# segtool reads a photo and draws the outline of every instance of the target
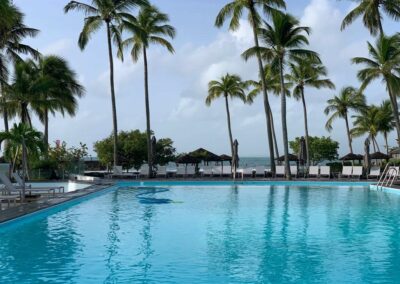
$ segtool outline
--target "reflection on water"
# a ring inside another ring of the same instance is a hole
[[[276,186],[267,187],[235,185],[215,188],[177,187],[167,191],[150,190],[143,194],[138,190],[127,188],[112,192],[58,213],[0,229],[0,283],[239,283],[400,283],[400,233],[400,196],[371,192],[365,188],[292,187]],[[153,200],[180,200],[180,203],[155,203],[142,202],[141,197]]]

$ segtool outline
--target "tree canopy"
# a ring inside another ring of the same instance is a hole
[[[309,136],[309,144],[310,142],[309,149],[310,159],[313,164],[317,164],[320,162],[327,160],[331,161],[337,159],[338,155],[339,143],[333,140],[329,137],[321,136],[323,137]],[[294,153],[298,154],[300,150],[300,137],[296,137],[294,141],[290,141],[289,144]]]

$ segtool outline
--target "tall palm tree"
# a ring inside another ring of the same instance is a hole
[[[234,158],[234,144],[231,126],[231,119],[229,107],[229,103],[228,98],[232,99],[237,98],[246,103],[246,96],[245,91],[246,87],[246,83],[237,75],[226,74],[226,75],[221,77],[219,81],[215,80],[209,82],[208,91],[208,95],[206,99],[206,105],[210,106],[213,101],[219,98],[224,97],[227,117],[228,128],[232,159]]]
[[[168,15],[160,12],[155,6],[148,6],[141,9],[137,18],[132,18],[126,21],[123,21],[122,28],[130,34],[130,37],[123,41],[122,46],[125,47],[131,47],[131,51],[130,53],[133,61],[137,62],[142,54],[143,55],[144,67],[145,106],[146,112],[146,120],[147,142],[148,155],[149,177],[152,177],[153,173],[153,152],[151,138],[150,106],[149,99],[148,65],[148,58],[147,54],[150,44],[156,44],[166,48],[170,53],[174,53],[174,48],[167,38],[173,39],[176,33],[175,28],[167,24],[170,21]],[[119,52],[120,57],[123,52]]]
[[[112,47],[114,43],[119,50],[121,47],[121,35],[118,27],[124,18],[131,17],[130,12],[132,8],[149,5],[147,0],[92,0],[92,5],[76,1],[70,1],[64,8],[64,12],[67,13],[73,10],[81,11],[85,13],[84,25],[79,37],[78,44],[82,51],[84,50],[93,34],[99,30],[102,26],[104,24],[106,28],[110,75],[110,84],[112,108],[113,130],[113,142],[114,146],[113,153],[114,166],[118,166],[118,129],[115,91],[114,84],[114,73],[113,52]]]
[[[281,112],[282,128],[284,149],[286,178],[290,179],[291,177],[289,161],[289,153],[286,114],[286,92],[284,72],[284,67],[294,58],[300,56],[306,57],[307,59],[317,58],[317,54],[314,52],[303,48],[309,44],[307,37],[311,28],[300,26],[298,20],[289,14],[275,11],[276,12],[272,12],[272,24],[265,22],[263,27],[258,30],[259,36],[264,45],[258,48],[254,47],[249,49],[242,54],[245,59],[256,55],[258,51],[266,59],[277,65],[279,69],[279,73],[281,94]]]
[[[376,138],[380,131],[379,126],[380,128],[379,117],[379,108],[373,105],[365,108],[358,114],[353,116],[354,120],[354,126],[351,132],[352,137],[359,137],[368,134],[368,137],[372,143],[375,152],[380,150],[378,143],[377,144]]]
[[[37,158],[44,148],[43,145],[42,134],[29,126],[22,123],[14,124],[13,128],[8,132],[0,132],[0,141],[8,140],[6,151],[6,155],[12,162],[13,171],[19,158],[22,162],[23,178],[24,181],[27,175],[28,161],[30,157],[35,157]],[[22,199],[26,198],[25,197],[25,186],[23,186],[22,191]]]
[[[280,87],[279,70],[271,65],[267,65],[265,68],[265,79],[268,92],[272,92],[272,94],[279,96],[280,92]],[[262,81],[258,81],[249,80],[247,82],[248,86],[253,88],[248,94],[247,99],[248,104],[252,104],[257,96],[263,92],[262,85]],[[272,133],[274,145],[275,153],[276,157],[279,157],[279,148],[277,142],[274,124],[274,120],[273,118],[272,111],[270,108],[270,118],[272,127]],[[287,96],[290,96],[290,92],[291,84],[286,82],[286,89]]]
[[[324,88],[334,89],[335,86],[330,79],[320,77],[327,77],[327,71],[325,67],[321,62],[319,58],[311,59],[309,58],[299,57],[296,58],[289,64],[290,68],[290,73],[286,77],[286,79],[294,84],[293,93],[293,97],[298,100],[302,101],[304,115],[305,131],[306,153],[307,160],[306,161],[306,165],[308,168],[310,164],[309,147],[308,117],[305,97],[305,89],[306,87],[319,89]]]
[[[22,43],[23,39],[30,37],[35,37],[39,32],[39,30],[28,27],[24,24],[24,15],[15,5],[11,5],[9,1],[2,2],[4,11],[7,11],[8,24],[0,26],[0,100],[3,106],[6,99],[5,91],[8,82],[9,74],[9,65],[22,60],[21,55],[30,55],[37,59],[40,54],[39,52],[30,46]],[[3,115],[5,132],[9,130],[9,124],[8,122],[9,116],[7,108],[2,107],[0,111]]]
[[[39,118],[44,125],[44,143],[46,147],[49,143],[48,139],[49,117],[49,113],[54,115],[57,112],[64,116],[66,114],[74,116],[78,107],[77,99],[83,96],[85,91],[84,87],[78,82],[77,75],[70,67],[66,60],[57,56],[52,55],[39,58],[37,66],[39,77],[36,83],[40,89],[40,98],[41,104],[35,106],[34,111],[38,114]]]
[[[393,19],[398,20],[400,17],[400,10],[399,8],[400,4],[400,0],[356,0],[359,4],[352,10],[347,14],[343,21],[341,26],[341,30],[343,30],[348,26],[353,23],[356,19],[362,16],[362,18],[364,25],[374,37],[379,32],[380,36],[384,35],[382,24],[382,20],[381,9],[384,11],[386,15]]]
[[[389,153],[388,136],[389,133],[394,130],[394,117],[392,108],[390,100],[386,100],[382,102],[382,104],[378,107],[379,111],[378,115],[379,127],[379,131],[383,134],[385,142],[385,146],[387,154]]]
[[[257,31],[262,21],[257,9],[261,9],[266,16],[270,16],[272,12],[278,9],[286,7],[284,0],[234,0],[227,4],[222,8],[217,16],[215,23],[216,27],[222,27],[226,20],[230,17],[229,30],[234,31],[240,27],[240,20],[245,9],[248,13],[248,20],[253,30],[254,44],[257,49],[259,48],[259,40]],[[268,139],[270,159],[271,159],[271,169],[272,173],[275,173],[275,166],[274,151],[272,129],[273,126],[271,120],[272,115],[268,97],[267,86],[265,79],[264,68],[260,52],[257,50],[257,59],[259,70],[259,74],[262,85],[264,108],[266,116]]]
[[[334,121],[338,118],[343,118],[345,121],[348,140],[348,144],[350,153],[353,153],[352,142],[348,117],[351,110],[357,112],[362,111],[365,107],[366,103],[364,95],[358,90],[350,86],[342,88],[338,96],[335,96],[327,101],[328,106],[324,110],[325,114],[330,116],[326,123],[326,128],[329,132],[333,129],[332,125]]]
[[[400,90],[400,77],[399,73],[400,63],[400,35],[397,34],[392,36],[381,36],[376,41],[375,46],[368,42],[369,58],[359,57],[352,58],[352,62],[356,64],[361,64],[366,67],[358,72],[358,78],[362,83],[360,89],[363,90],[374,80],[380,79],[385,83],[394,114],[398,143],[400,143],[400,123],[397,96]]]

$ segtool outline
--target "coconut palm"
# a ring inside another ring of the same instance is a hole
[[[8,140],[5,156],[9,158],[12,162],[12,170],[14,170],[18,161],[18,160],[22,161],[23,179],[24,181],[27,176],[28,160],[30,158],[37,158],[44,149],[43,144],[43,138],[41,133],[35,130],[26,124],[21,123],[17,124],[14,124],[13,128],[8,132],[0,132],[0,141]],[[26,197],[25,196],[25,188],[23,185],[22,192],[22,198]]]
[[[268,64],[265,68],[265,79],[268,92],[272,92],[272,94],[279,96],[280,92],[280,87],[279,70]],[[263,93],[262,88],[262,81],[258,81],[248,80],[247,85],[252,88],[247,96],[247,102],[250,104],[254,103],[255,98],[259,95]],[[279,150],[277,142],[272,111],[270,109],[270,118],[272,127],[272,133],[274,145],[275,153],[276,157],[279,157]],[[289,97],[290,93],[291,84],[286,82],[286,88],[287,88],[286,92]]]
[[[281,113],[283,140],[285,161],[285,168],[286,176],[289,180],[291,177],[288,154],[289,154],[286,114],[286,104],[284,68],[293,58],[301,56],[310,59],[317,58],[317,54],[314,52],[303,48],[309,44],[307,37],[311,28],[300,26],[298,20],[289,14],[275,11],[271,15],[272,24],[265,22],[263,27],[258,30],[259,36],[264,45],[265,46],[255,47],[249,49],[243,53],[243,56],[246,60],[260,52],[263,58],[271,62],[279,68],[279,73],[281,92]]]
[[[382,25],[382,19],[381,10],[383,10],[387,16],[397,21],[400,17],[400,0],[357,0],[358,4],[355,8],[348,13],[344,19],[341,26],[341,30],[343,30],[348,26],[353,23],[356,19],[362,16],[362,18],[364,25],[369,31],[373,35],[378,35],[378,31],[381,37],[384,33]]]
[[[389,133],[394,130],[394,117],[392,108],[391,104],[389,100],[386,100],[382,102],[382,103],[379,107],[378,122],[379,120],[379,131],[383,134],[385,142],[385,147],[388,155],[389,152],[388,137]]]
[[[233,31],[237,30],[240,26],[240,20],[244,11],[248,11],[248,20],[252,28],[254,40],[254,44],[257,49],[259,46],[259,39],[257,33],[257,31],[262,21],[257,9],[261,9],[266,16],[270,16],[272,12],[278,9],[286,7],[284,0],[234,0],[227,4],[222,8],[217,16],[215,23],[216,27],[222,27],[225,22],[230,18],[229,29]],[[268,97],[267,86],[265,79],[264,68],[260,52],[257,50],[257,59],[259,70],[259,74],[262,85],[264,105],[264,108],[266,116],[269,151],[271,163],[271,170],[273,174],[275,172],[274,148],[273,143],[272,126],[271,119],[272,115]]]
[[[369,58],[359,57],[352,58],[352,62],[356,64],[361,64],[366,67],[358,72],[358,78],[362,83],[360,89],[363,90],[374,80],[381,79],[386,85],[386,87],[392,107],[394,115],[398,141],[400,144],[400,123],[397,99],[397,95],[400,90],[400,79],[399,75],[400,61],[400,50],[399,46],[400,42],[400,35],[397,34],[392,36],[381,36],[376,41],[375,46],[368,42]]]
[[[129,33],[130,37],[123,41],[122,46],[125,47],[131,47],[131,51],[130,53],[133,61],[137,62],[141,56],[143,56],[144,66],[145,98],[146,119],[147,141],[148,154],[149,176],[151,177],[153,173],[153,153],[151,139],[150,105],[149,100],[148,65],[148,58],[147,54],[150,46],[150,44],[156,44],[166,48],[170,53],[174,53],[174,48],[167,38],[173,39],[176,33],[175,28],[167,24],[170,21],[168,15],[160,12],[155,6],[142,7],[137,17],[123,22],[122,26],[123,30]],[[123,52],[118,52],[121,57]]]
[[[210,106],[213,101],[222,97],[225,99],[225,103],[227,118],[229,137],[232,159],[234,156],[234,151],[233,138],[231,126],[231,119],[229,107],[229,98],[232,99],[237,98],[246,103],[246,96],[245,91],[246,87],[246,83],[237,75],[226,74],[226,75],[221,77],[219,81],[215,80],[209,82],[208,91],[208,95],[206,99],[206,105]]]
[[[309,149],[309,142],[308,119],[306,103],[305,98],[305,89],[306,87],[319,89],[324,88],[334,89],[335,87],[333,83],[329,79],[320,77],[327,77],[327,71],[325,67],[321,62],[319,58],[309,59],[302,57],[295,58],[289,65],[290,67],[290,73],[286,77],[286,79],[294,84],[293,93],[293,97],[298,100],[302,101],[304,116],[305,130],[306,158],[307,156],[306,163],[307,168],[310,164]]]
[[[380,150],[379,146],[376,140],[376,138],[379,133],[380,129],[379,130],[380,125],[379,118],[379,108],[373,105],[363,108],[359,114],[353,116],[354,120],[354,126],[351,132],[351,137],[360,137],[368,133],[368,137],[372,143],[374,151],[375,152]]]
[[[0,93],[2,106],[7,98],[4,91],[8,82],[9,74],[9,65],[13,62],[21,61],[22,59],[19,55],[30,55],[37,59],[39,55],[39,52],[28,45],[22,43],[23,39],[30,37],[34,37],[40,32],[36,29],[28,27],[24,24],[24,14],[20,12],[18,8],[7,1],[2,1],[3,9],[7,11],[8,25],[0,25]],[[2,107],[0,110],[3,115],[5,131],[9,130],[8,118],[9,119],[8,109]]]
[[[34,107],[34,111],[38,114],[40,120],[44,125],[44,143],[46,147],[49,143],[48,139],[49,123],[49,114],[55,115],[55,113],[59,113],[63,116],[66,114],[74,116],[78,107],[77,99],[83,96],[85,91],[84,87],[78,82],[77,75],[70,67],[67,61],[60,57],[52,55],[50,56],[41,57],[37,63],[38,75],[38,80],[36,83],[40,91],[40,104],[36,104]]]
[[[114,74],[113,51],[112,47],[114,43],[119,50],[121,47],[121,35],[118,27],[121,23],[123,18],[129,18],[132,16],[128,13],[134,8],[148,5],[147,0],[92,0],[92,5],[76,1],[70,1],[64,8],[64,12],[67,13],[73,10],[81,11],[85,13],[84,25],[79,37],[78,46],[83,50],[84,50],[93,34],[99,30],[102,26],[104,24],[106,28],[110,75],[110,83],[112,110],[113,130],[113,142],[114,146],[113,153],[114,166],[118,165],[118,153],[117,149],[118,141],[118,129],[115,91],[114,84]]]
[[[332,125],[334,121],[338,118],[343,118],[345,121],[348,140],[348,144],[350,153],[353,153],[352,142],[348,117],[350,111],[360,112],[364,109],[366,104],[364,95],[358,90],[350,86],[348,86],[341,89],[339,95],[327,101],[328,106],[324,110],[325,114],[330,116],[327,121],[325,126],[328,131],[330,131],[333,129]]]

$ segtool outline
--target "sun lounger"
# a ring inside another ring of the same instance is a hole
[[[318,177],[319,175],[319,166],[310,166],[309,168],[308,177]]]
[[[298,167],[296,166],[290,166],[290,169],[291,175],[297,177],[298,175]]]
[[[176,176],[178,177],[182,177],[186,176],[186,167],[184,166],[178,166],[177,169]]]
[[[353,167],[351,166],[343,166],[342,170],[342,174],[341,172],[340,177],[345,177],[350,178],[352,175],[353,171]]]
[[[374,166],[376,167],[371,167],[370,172],[368,175],[368,178],[374,178],[378,179],[380,177],[381,171],[380,167]]]
[[[330,166],[321,166],[320,168],[320,172],[319,176],[322,177],[326,177],[330,178],[331,176],[331,171]]]
[[[139,171],[139,176],[142,177],[148,177],[149,169],[149,168],[148,164],[143,164],[145,165],[142,165]]]
[[[189,166],[186,168],[186,172],[185,176],[195,176],[196,174],[196,168],[193,166]]]
[[[265,177],[265,166],[256,166],[255,171],[255,176],[260,176]]]
[[[167,178],[167,167],[165,166],[157,166],[156,177],[162,176],[163,177]]]
[[[113,173],[109,176],[112,178],[122,178],[137,177],[137,175],[139,174],[135,173],[124,172],[122,166],[114,166],[113,169]]]
[[[13,185],[17,189],[21,189],[24,185],[22,178],[21,178],[17,172],[14,172],[12,175],[14,178],[18,185],[18,186]],[[57,189],[59,193],[64,192],[65,190],[63,186],[58,186],[60,187],[41,187],[39,188],[43,191],[48,190],[52,191],[53,189],[55,190]],[[33,190],[35,190],[35,188],[32,188],[32,184],[26,184],[25,182],[25,189],[29,192]]]
[[[8,209],[10,206],[12,201],[14,204],[15,205],[18,199],[19,200],[20,200],[20,196],[18,195],[0,195],[0,203],[2,203],[4,201],[6,201],[8,205]],[[1,209],[1,204],[0,205],[0,211]]]
[[[351,177],[358,177],[356,178],[361,179],[361,177],[363,174],[363,167],[361,166],[355,166],[352,168],[352,172]]]
[[[214,175],[217,176],[222,176],[222,167],[220,166],[216,167],[213,167],[212,172],[213,170],[213,177]]]
[[[14,186],[11,182],[9,178],[3,173],[0,173],[0,179],[3,184],[4,184],[5,188],[5,192],[9,195],[17,194],[21,195],[22,193],[22,189],[19,189]],[[37,187],[39,188],[25,188],[26,192],[28,192],[30,193],[34,191],[39,192],[45,192],[47,191],[48,193],[53,192],[53,195],[55,195],[56,188],[57,189],[61,188],[59,187],[51,187],[41,188]]]
[[[276,176],[280,176],[284,177],[285,175],[285,166],[276,166],[276,171],[275,176],[278,177]]]
[[[212,167],[210,166],[204,166],[201,170],[201,175],[204,176],[212,176],[213,174]]]
[[[225,176],[231,176],[232,174],[232,167],[230,166],[224,166],[222,169],[222,175]]]

